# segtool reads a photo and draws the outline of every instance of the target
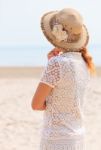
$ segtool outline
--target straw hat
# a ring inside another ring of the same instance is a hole
[[[89,37],[88,32],[86,27],[83,23],[83,19],[82,17],[77,10],[70,8],[65,8],[59,11],[52,11],[47,13],[42,16],[41,21],[41,27],[43,32],[46,37],[55,47],[62,48],[63,50],[72,51],[79,51],[83,48],[88,44]]]

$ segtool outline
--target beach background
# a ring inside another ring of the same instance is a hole
[[[53,1],[49,0],[45,0],[41,2],[40,0],[35,1],[31,0],[0,0],[0,150],[39,150],[39,148],[43,123],[43,115],[44,111],[36,111],[32,110],[31,105],[31,101],[38,84],[40,80],[41,75],[47,63],[47,54],[53,47],[45,38],[42,33],[40,27],[40,16],[47,11],[61,9],[65,7],[73,7],[79,10],[83,15],[89,31],[90,37],[90,41],[88,47],[88,49],[93,58],[96,68],[97,73],[95,77],[92,77],[89,85],[89,89],[85,95],[84,112],[84,121],[86,128],[86,150],[100,150],[101,144],[100,140],[101,136],[101,46],[100,42],[101,38],[101,29],[100,12],[100,8],[101,4],[100,0],[94,1],[89,0],[81,1],[79,0],[75,2],[74,0],[55,0]]]

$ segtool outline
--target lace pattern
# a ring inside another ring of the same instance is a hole
[[[53,58],[51,58],[48,62],[48,63],[42,75],[40,82],[42,82],[49,85],[54,88],[55,85],[56,87],[56,85],[60,79],[60,68],[59,64],[57,60]]]
[[[40,145],[40,149],[43,150],[85,150],[85,143],[84,139],[80,140],[77,141],[76,139],[75,141],[71,140],[62,140],[58,141],[60,140],[56,141],[57,140],[53,141],[51,140],[47,141],[49,140],[43,141],[41,141]]]
[[[53,88],[49,95],[47,96],[46,101],[46,109],[44,112],[44,122],[42,134],[41,150],[84,150],[83,142],[79,142],[84,138],[85,132],[85,128],[83,122],[83,107],[84,95],[87,89],[87,85],[88,85],[90,79],[90,75],[88,71],[88,69],[83,59],[82,58],[81,53],[77,52],[69,52],[62,54],[59,56],[52,57],[49,61],[41,77],[40,82],[47,84]],[[49,144],[49,141],[53,141],[52,142],[56,141],[57,139],[57,143],[55,142],[54,144],[52,143]],[[68,144],[62,144],[65,140]],[[68,141],[72,140],[69,144]],[[77,141],[76,144],[74,144],[76,140]]]

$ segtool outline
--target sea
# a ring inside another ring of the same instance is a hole
[[[4,45],[6,46],[0,46],[0,67],[37,67],[44,66],[46,65],[48,60],[47,57],[47,53],[54,48],[51,46],[42,46],[26,45],[15,45],[11,46],[13,45],[8,46]],[[100,43],[99,45],[94,44],[96,45],[90,45],[88,48],[89,52],[91,55],[96,66],[101,66],[101,47]]]

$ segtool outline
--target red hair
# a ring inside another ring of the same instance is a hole
[[[96,75],[96,68],[94,63],[93,60],[92,56],[89,54],[87,48],[83,48],[81,51],[82,55],[83,58],[86,63],[88,68],[90,72],[90,74],[95,75]]]

